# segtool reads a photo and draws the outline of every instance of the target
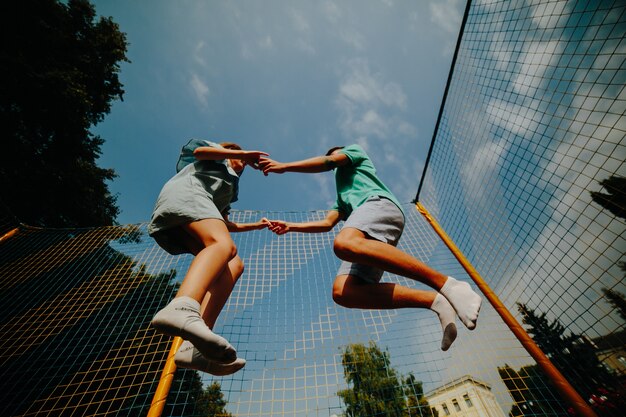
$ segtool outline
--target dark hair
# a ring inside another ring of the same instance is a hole
[[[329,156],[335,151],[339,149],[343,149],[345,147],[343,146],[337,146],[330,148],[325,155],[328,156]]]
[[[237,144],[233,142],[221,142],[220,144],[223,148],[230,149],[238,150],[242,150],[242,148]]]

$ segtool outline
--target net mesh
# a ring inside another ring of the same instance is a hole
[[[426,206],[519,321],[527,321],[531,335],[583,398],[593,400],[600,416],[617,412],[611,407],[624,407],[625,283],[624,276],[626,184],[625,148],[626,72],[626,20],[624,1],[484,1],[472,3],[470,8],[419,199]],[[530,388],[511,380],[507,385],[528,399]],[[531,384],[536,384],[524,369],[512,368],[503,371],[516,378],[520,371]],[[519,405],[531,406],[520,396]]]
[[[619,416],[624,408],[626,360],[624,258],[625,205],[626,57],[626,5],[619,1],[491,1],[471,2],[419,198],[495,292],[586,401],[590,402],[600,416]],[[224,378],[182,369],[176,370],[163,416],[330,416],[334,415],[383,416],[567,416],[569,407],[491,307],[484,305],[477,330],[459,329],[459,338],[448,352],[439,351],[441,328],[434,314],[420,310],[360,310],[343,308],[332,302],[331,287],[339,263],[332,250],[333,233],[276,236],[264,230],[233,235],[246,268],[214,329],[227,338],[247,361],[245,369]],[[149,328],[150,318],[172,298],[191,261],[191,256],[169,256],[147,236],[145,224],[69,230],[38,229],[19,224],[12,215],[0,215],[0,347],[0,416],[146,416],[172,342]],[[406,203],[407,225],[399,247],[440,271],[463,280],[470,280],[440,239],[412,205]],[[266,217],[298,222],[324,218],[324,211],[298,212],[235,211],[230,217],[238,223]],[[369,362],[355,353],[360,345],[376,363],[360,375],[373,374],[380,383],[360,392],[348,368]],[[383,279],[419,289],[422,284],[385,273]],[[351,414],[348,404],[362,407]]]
[[[171,256],[162,250],[146,235],[145,224],[120,227],[72,230],[37,229],[21,226],[17,234],[3,243],[0,255],[4,320],[0,330],[3,415],[146,415],[170,346],[170,339],[154,333],[148,324],[153,315],[172,298],[193,257],[187,255]],[[163,415],[203,415],[198,395],[214,382],[218,382],[228,412],[238,416],[304,415],[341,415],[344,405],[336,393],[347,388],[341,356],[348,345],[375,343],[389,354],[388,369],[406,375],[413,373],[428,391],[468,374],[489,385],[503,385],[495,368],[487,369],[475,361],[468,367],[460,352],[472,351],[471,342],[481,330],[460,337],[453,354],[439,351],[441,328],[435,316],[427,311],[403,310],[386,311],[345,309],[331,302],[331,286],[339,262],[331,251],[334,233],[273,235],[265,230],[233,235],[246,269],[214,328],[231,342],[248,362],[243,370],[231,376],[219,378],[189,370],[177,370]],[[406,206],[408,223],[400,247],[438,269],[462,278],[464,273],[429,226],[411,205]],[[237,210],[230,215],[234,222],[250,222],[264,216],[292,221],[308,221],[325,217],[325,211],[273,213]],[[485,308],[483,327],[501,331],[503,339],[512,337]],[[386,274],[383,279],[418,288],[419,283]],[[406,406],[416,412],[428,405]]]

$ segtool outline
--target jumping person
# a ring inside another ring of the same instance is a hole
[[[219,144],[204,140],[192,139],[182,149],[176,168],[177,174],[164,185],[158,197],[148,228],[149,233],[161,247],[171,254],[191,253],[195,256],[174,299],[154,316],[151,324],[158,332],[171,336],[180,336],[184,341],[175,356],[175,363],[181,367],[194,369],[217,375],[232,374],[245,366],[245,360],[237,357],[235,348],[224,338],[212,332],[215,322],[243,271],[243,263],[229,232],[241,232],[265,228],[269,224],[265,218],[254,223],[239,224],[228,221],[229,205],[237,200],[239,178],[247,164],[258,170],[257,163],[260,157],[269,155],[259,151],[244,151],[239,145],[229,142]]]
[[[316,173],[335,170],[337,199],[324,220],[298,223],[270,220],[269,229],[279,235],[291,232],[318,233],[328,232],[341,220],[345,220],[345,224],[334,240],[334,252],[342,261],[333,285],[332,295],[335,302],[343,307],[368,309],[429,308],[437,314],[443,330],[441,349],[446,351],[457,337],[455,319],[457,315],[469,330],[475,329],[481,304],[481,297],[473,291],[468,283],[454,279],[435,270],[396,247],[404,227],[404,214],[398,200],[377,176],[373,163],[363,149],[358,145],[331,148],[325,155],[295,162],[281,163],[262,156],[258,163],[264,174],[289,172]],[[437,291],[418,290],[393,283],[380,283],[384,271],[403,276],[424,283]]]

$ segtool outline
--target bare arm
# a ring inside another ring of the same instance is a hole
[[[283,163],[264,157],[259,160],[259,167],[266,176],[271,172],[276,173],[292,172],[307,173],[316,173],[328,171],[340,166],[346,165],[350,163],[350,159],[343,153],[336,153],[329,156],[320,156],[298,161]]]
[[[325,219],[316,221],[295,223],[278,220],[271,220],[268,228],[275,233],[279,235],[285,234],[289,232],[314,233],[322,233],[330,231],[341,219],[341,215],[338,211],[332,210],[328,212],[328,213]]]
[[[197,160],[211,160],[234,159],[240,159],[251,165],[256,164],[261,157],[268,156],[267,153],[259,151],[251,151],[211,147],[203,146],[204,147],[199,147],[194,150],[194,155]]]
[[[270,221],[268,219],[264,218],[256,222],[250,223],[238,223],[230,222],[228,216],[224,216],[224,220],[229,231],[234,233],[241,232],[245,232],[254,230],[258,230],[266,228],[271,225]]]

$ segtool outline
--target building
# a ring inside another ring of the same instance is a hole
[[[433,409],[435,409],[440,417],[506,417],[504,412],[496,400],[494,395],[491,391],[491,386],[469,375],[465,375],[431,391],[426,394],[426,398]]]
[[[621,378],[626,378],[626,331],[621,331],[598,337],[592,340],[592,344],[596,350],[596,354],[598,358],[603,364],[609,372]]]

